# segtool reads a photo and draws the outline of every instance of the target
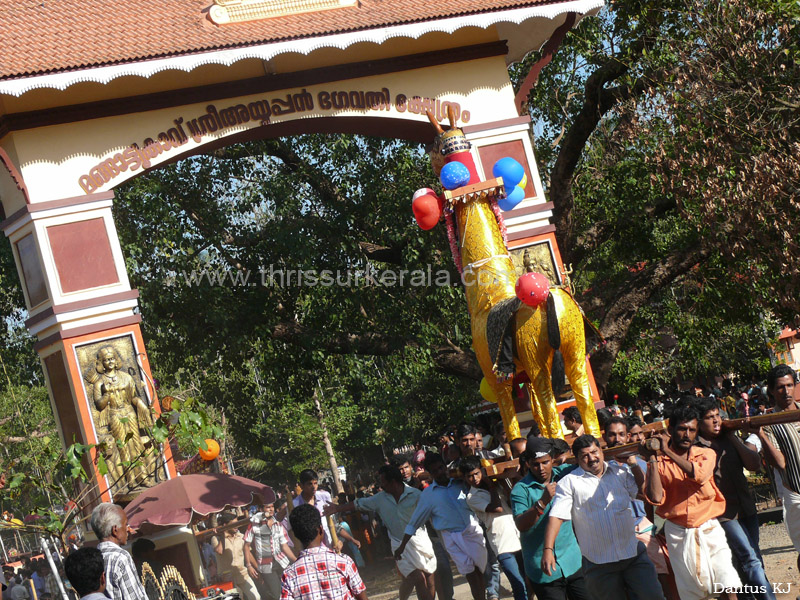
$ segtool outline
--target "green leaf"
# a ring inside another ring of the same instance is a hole
[[[97,453],[97,464],[99,475],[103,476],[107,475],[109,470],[106,460],[102,453]]]

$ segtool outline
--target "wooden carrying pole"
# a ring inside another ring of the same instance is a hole
[[[744,427],[749,423],[751,426],[762,427],[766,426],[800,421],[800,410],[793,410],[735,419],[723,420],[721,426],[721,431],[731,431],[740,429]],[[634,443],[604,449],[604,456],[608,458],[627,456],[638,452],[638,444]],[[662,422],[663,424],[662,430],[668,428],[668,419]],[[650,430],[647,434],[652,435],[656,430]]]
[[[749,423],[750,425],[760,427],[786,423],[800,421],[800,410],[792,410],[790,411],[784,411],[749,417],[728,420],[724,420],[721,425],[723,430],[733,430],[740,429]]]
[[[721,426],[722,431],[739,430],[748,424],[759,427],[800,421],[800,410],[793,410],[735,419],[726,420],[722,421]],[[496,479],[507,477],[506,470],[510,473],[518,467],[519,461],[516,459],[500,463],[496,463],[485,468],[486,475],[491,478]],[[623,458],[638,453],[639,443],[630,443],[608,448],[603,448],[604,458]],[[664,420],[645,425],[643,429],[648,438],[669,428],[669,420]]]

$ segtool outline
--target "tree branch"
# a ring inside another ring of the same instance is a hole
[[[283,321],[274,326],[272,332],[272,337],[277,340],[319,348],[335,354],[359,354],[381,356],[389,355],[414,342],[410,340],[372,332],[355,334],[351,333],[345,333],[329,336],[310,330],[301,324],[294,321]]]
[[[315,167],[307,160],[296,152],[292,146],[283,139],[273,139],[257,144],[239,145],[218,150],[213,155],[221,160],[238,159],[250,157],[259,158],[268,155],[278,159],[283,163],[285,170],[302,176],[306,182],[319,196],[323,203],[330,206],[340,204],[346,201],[345,197],[341,195],[337,186],[319,169]]]
[[[397,247],[387,247],[363,241],[358,244],[364,253],[369,259],[391,264],[399,265],[403,264],[402,256],[403,246]]]
[[[246,269],[241,262],[224,248],[223,244],[234,242],[233,237],[226,231],[222,231],[222,238],[218,244],[210,240],[218,239],[213,234],[201,216],[187,206],[178,198],[178,204],[207,240],[211,241],[211,245],[214,245],[217,250],[223,258],[230,266],[239,271],[243,271]]]
[[[601,119],[622,97],[620,93],[613,94],[609,91],[603,94],[606,83],[617,79],[628,71],[628,66],[614,56],[587,78],[584,87],[584,101],[583,106],[563,137],[559,153],[551,173],[550,184],[550,198],[554,205],[554,221],[561,243],[562,254],[566,263],[574,262],[570,252],[574,244],[574,233],[572,223],[572,214],[574,207],[574,200],[572,186],[575,171],[588,141]],[[645,43],[641,38],[631,46],[631,53],[640,52]]]
[[[54,431],[43,431],[39,429],[46,422],[42,421],[37,427],[37,429],[23,436],[4,436],[0,437],[0,443],[7,444],[13,444],[26,442],[30,439],[40,439],[54,435]]]
[[[316,332],[310,331],[301,324],[291,321],[285,321],[276,325],[272,332],[273,338],[284,342],[322,349],[335,354],[359,354],[379,356],[386,356],[401,350],[406,347],[419,345],[415,339],[402,338],[371,332],[357,334],[345,333],[333,336],[323,336]],[[480,382],[483,375],[474,353],[470,350],[464,350],[452,344],[434,350],[433,360],[436,369],[444,373]]]
[[[614,361],[626,337],[633,319],[640,308],[647,304],[655,293],[689,271],[710,255],[710,250],[699,244],[682,252],[670,255],[638,272],[627,281],[623,291],[619,292],[613,300],[604,304],[607,308],[600,322],[599,329],[606,342],[590,359],[598,387],[604,387],[609,379]]]
[[[434,363],[438,371],[448,374],[476,381],[481,381],[483,374],[474,353],[470,350],[464,350],[457,347],[449,346],[436,349],[434,355]]]

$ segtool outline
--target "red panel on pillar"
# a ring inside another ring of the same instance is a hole
[[[514,140],[495,144],[479,146],[478,150],[484,173],[487,179],[493,177],[492,173],[492,169],[497,160],[506,157],[511,157],[523,165],[527,179],[527,183],[524,189],[526,198],[532,197],[536,195],[525,149],[522,140]]]
[[[97,218],[92,220],[81,221],[48,227],[47,231],[62,291],[68,293],[118,283],[119,279],[104,219]]]

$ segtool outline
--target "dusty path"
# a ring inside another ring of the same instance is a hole
[[[800,597],[800,576],[797,569],[797,555],[782,523],[763,525],[760,529],[760,544],[764,558],[768,581],[778,585],[783,592],[776,593],[778,600],[795,600]],[[394,568],[393,561],[387,557],[362,570],[370,600],[393,600],[398,598],[397,590],[400,581]],[[463,577],[456,575],[454,582],[455,588],[454,600],[472,600],[468,585]],[[501,599],[512,598],[509,584],[503,575],[502,578]]]
[[[797,553],[794,548],[783,524],[764,525],[759,529],[760,539],[760,545],[765,562],[765,566],[768,580],[777,585],[786,592],[776,594],[778,600],[794,600],[800,596],[800,575],[797,570]]]

